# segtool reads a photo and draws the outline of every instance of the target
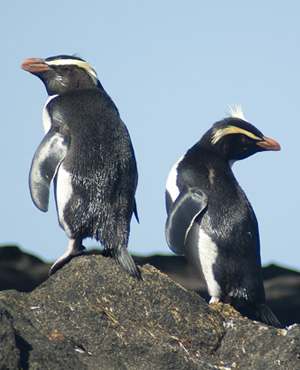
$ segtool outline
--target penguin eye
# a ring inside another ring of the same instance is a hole
[[[71,70],[69,69],[71,68],[65,67],[63,69],[62,67],[62,72],[67,73]]]
[[[241,143],[243,144],[246,143],[247,139],[248,138],[244,135],[240,135],[240,139],[239,137]]]

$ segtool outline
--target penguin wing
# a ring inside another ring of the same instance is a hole
[[[207,196],[198,188],[193,188],[185,187],[176,200],[170,209],[168,218],[166,224],[166,235],[167,243],[174,252],[178,254],[184,254],[184,247],[186,240],[188,234],[196,218],[207,206]]]
[[[34,203],[42,212],[47,212],[48,208],[50,183],[55,176],[58,167],[66,155],[69,149],[69,142],[56,128],[52,127],[46,135],[39,146],[34,155],[30,171],[29,180],[31,196]]]

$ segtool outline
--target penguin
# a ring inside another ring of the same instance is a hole
[[[279,321],[265,303],[265,294],[262,276],[259,233],[257,220],[251,205],[244,192],[239,185],[232,171],[232,166],[235,161],[244,159],[256,153],[263,151],[280,151],[280,145],[275,141],[266,137],[255,127],[244,118],[243,112],[240,106],[232,106],[230,116],[214,124],[193,147],[188,150],[173,167],[168,177],[166,187],[166,196],[167,218],[165,232],[168,245],[174,253],[182,255],[204,275],[210,299],[209,303],[225,302],[230,303],[243,314],[249,318],[277,327],[282,327]]]
[[[46,213],[48,209],[50,183],[54,181],[54,191],[59,223],[69,238],[68,250],[50,267],[50,276],[73,258],[83,252],[82,240],[88,237],[94,238],[102,244],[105,254],[112,257],[131,275],[139,279],[141,278],[140,272],[127,249],[131,218],[133,212],[138,220],[135,198],[138,174],[134,151],[128,131],[121,119],[117,108],[102,86],[93,67],[81,58],[67,55],[58,55],[46,59],[34,58],[26,59],[20,67],[38,77],[44,84],[49,95],[43,113],[43,120],[45,135],[33,156],[29,177],[30,193],[36,207]]]

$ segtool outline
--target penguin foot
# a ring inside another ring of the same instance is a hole
[[[213,297],[213,295],[210,299],[209,304],[216,303],[220,302],[220,298],[218,297]]]
[[[85,248],[82,244],[82,239],[76,239],[70,238],[67,252],[62,255],[51,267],[49,273],[50,277],[52,275],[58,270],[71,260],[74,257],[81,255],[85,249]]]

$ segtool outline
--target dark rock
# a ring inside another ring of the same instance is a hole
[[[266,295],[266,300],[267,304],[278,318],[281,323],[287,326],[296,323],[300,323],[300,273],[293,270],[271,264],[263,268],[263,276]],[[195,291],[208,301],[209,298],[206,288],[205,282],[203,276],[196,272],[194,268],[187,261],[184,257],[178,256],[152,256],[148,257],[134,257],[139,264],[149,263],[165,273],[172,279],[187,289]]]
[[[51,264],[46,264],[40,259],[30,254],[23,252],[16,246],[2,246],[0,249],[0,290],[17,289],[18,291],[27,292],[31,291],[48,278],[48,274]]]
[[[283,325],[290,325],[294,323],[300,323],[300,273],[296,271],[271,264],[263,269],[263,273],[267,302],[268,305],[279,319]],[[0,290],[13,289],[24,292],[30,292],[48,278],[48,272],[51,265],[46,263],[34,256],[23,252],[17,246],[5,246],[0,248]],[[135,256],[134,258],[139,265],[143,265],[148,263],[165,273],[173,280],[189,290],[195,291],[208,301],[208,296],[205,283],[203,276],[196,272],[184,257],[175,255],[169,256],[153,255],[155,256],[141,257]],[[85,255],[101,255],[101,249],[87,251]]]
[[[186,290],[150,265],[144,265],[141,269],[143,280],[139,282],[126,274],[112,259],[94,255],[77,257],[29,294],[11,290],[0,292],[0,337],[1,341],[0,362],[0,369],[102,369],[109,370],[178,369],[182,370],[207,369],[300,369],[300,325],[294,325],[285,330],[279,330],[244,318],[227,304],[208,305],[198,294]]]

